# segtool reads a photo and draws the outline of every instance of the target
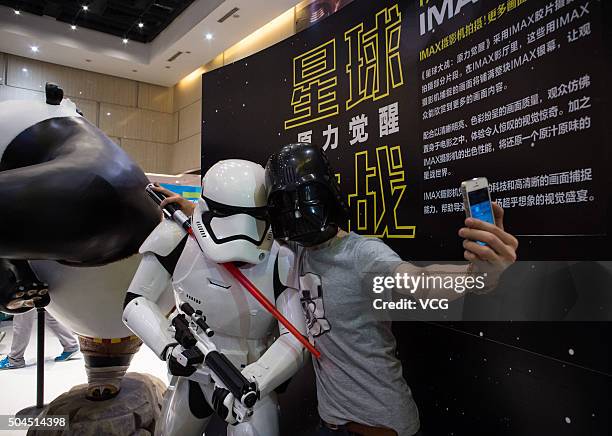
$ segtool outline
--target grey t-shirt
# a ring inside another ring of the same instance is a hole
[[[411,436],[419,430],[419,415],[409,387],[403,377],[401,364],[395,355],[396,345],[390,322],[379,321],[371,309],[372,295],[367,293],[363,282],[366,278],[365,270],[391,274],[401,259],[383,242],[374,238],[367,238],[351,232],[346,237],[334,239],[324,246],[313,249],[302,249],[299,255],[300,285],[311,338],[322,355],[320,359],[313,359],[316,376],[319,414],[324,421],[339,425],[351,421],[373,426],[392,428],[401,436]],[[382,265],[389,270],[381,271]]]

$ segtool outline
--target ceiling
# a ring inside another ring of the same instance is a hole
[[[181,12],[195,0],[86,0],[82,2],[73,0],[0,0],[0,4],[21,12],[25,12],[41,16],[48,16],[67,24],[95,30],[128,39],[145,43],[150,42],[174,20]]]
[[[0,51],[39,60],[165,86],[171,86],[230,47],[297,4],[298,0],[68,0],[43,1],[25,0],[14,1],[0,0]],[[143,28],[137,27],[142,20]]]

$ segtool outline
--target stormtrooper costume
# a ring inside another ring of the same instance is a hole
[[[302,345],[246,291],[220,263],[236,262],[241,271],[277,308],[303,334],[307,333],[299,293],[293,288],[293,252],[273,242],[267,211],[264,169],[260,165],[242,160],[225,160],[214,165],[203,177],[202,192],[192,218],[192,225],[197,241],[187,235],[179,225],[168,219],[163,220],[140,248],[143,258],[127,294],[123,315],[124,323],[162,359],[167,360],[170,372],[177,376],[167,394],[156,432],[165,436],[202,434],[214,410],[229,423],[227,435],[278,435],[278,407],[275,390],[292,376],[302,365],[305,352]],[[185,302],[201,312],[215,333],[211,340],[246,377],[256,383],[260,398],[253,408],[253,415],[242,422],[236,422],[234,397],[210,380],[195,379],[177,363],[172,351],[178,346],[170,322],[165,316],[174,304],[178,309]],[[170,282],[173,288],[173,294],[165,292]]]

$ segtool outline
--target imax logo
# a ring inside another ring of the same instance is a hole
[[[450,19],[457,15],[466,4],[476,3],[480,0],[444,0],[441,6],[432,6],[428,7],[427,11],[420,14],[420,34],[423,35],[427,32],[432,31],[436,25],[441,25],[445,19]],[[423,0],[421,0],[421,5],[423,5]]]

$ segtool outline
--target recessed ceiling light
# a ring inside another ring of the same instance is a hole
[[[122,40],[123,44],[127,44],[129,40],[127,38],[123,38]]]
[[[144,27],[144,23],[143,22],[139,22],[138,25],[139,28],[143,28]]]
[[[88,11],[89,7],[88,9],[88,5],[83,5],[82,8],[84,11]]]
[[[26,68],[22,68],[22,72],[25,73],[29,72],[28,71],[28,69]]]
[[[14,11],[15,16],[16,15],[20,15],[20,11],[16,9]]]
[[[205,36],[205,37],[207,40],[211,40],[213,39],[213,35],[211,33],[207,33]]]
[[[106,113],[107,116],[111,116],[111,113],[109,112]]]
[[[73,25],[70,26],[72,30],[76,30],[77,28],[77,26],[73,24]]]
[[[31,51],[35,53],[39,51],[39,47],[37,46],[32,46],[30,47]]]

